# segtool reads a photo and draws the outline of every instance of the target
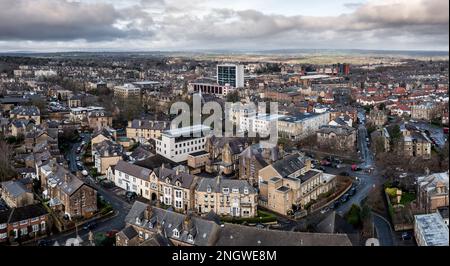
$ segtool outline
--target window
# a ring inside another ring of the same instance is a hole
[[[193,236],[189,234],[188,237],[188,241],[193,242]]]
[[[7,226],[6,222],[5,224],[0,224],[0,229],[5,229]]]
[[[228,194],[229,192],[229,188],[223,188],[223,193]]]
[[[173,236],[177,238],[179,237],[179,233],[177,229],[174,229],[173,232]]]

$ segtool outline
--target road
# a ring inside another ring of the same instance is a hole
[[[394,246],[392,228],[390,224],[386,219],[382,217],[377,214],[373,213],[373,221],[377,235],[377,237],[379,241],[381,246]]]
[[[92,182],[89,183],[97,189],[99,194],[114,207],[115,213],[113,217],[102,221],[98,221],[96,228],[91,231],[94,233],[104,233],[112,230],[116,230],[118,231],[122,230],[125,225],[125,218],[131,208],[131,205],[123,199],[119,197],[112,192]],[[47,239],[53,241],[57,241],[59,245],[66,245],[67,240],[76,238],[77,233],[75,229],[70,232],[64,234],[54,235]],[[89,245],[88,237],[89,231],[78,227],[78,235],[82,241],[82,245]]]
[[[120,231],[125,225],[125,218],[132,206],[126,201],[112,192],[95,183],[91,177],[86,177],[84,181],[97,189],[98,193],[105,200],[111,204],[115,212],[113,216],[97,222],[97,227],[91,231],[94,233],[107,232],[112,230],[116,230]],[[77,234],[82,241],[82,245],[88,245],[88,239],[89,231],[85,230],[81,227],[62,234],[54,235],[46,239],[54,242],[57,241],[59,245],[66,245],[67,241],[76,238]],[[82,156],[82,153],[78,154],[75,152],[81,145],[81,141],[80,143],[72,144],[70,149],[66,156],[66,158],[70,161],[69,165],[70,171],[78,171],[76,159],[77,156]],[[91,136],[90,134],[80,134],[82,141],[89,143]]]
[[[81,142],[73,144],[72,145],[71,143],[69,151],[66,155],[66,159],[68,160],[69,164],[69,169],[71,172],[75,172],[79,170],[77,166],[77,162],[76,158],[82,156],[82,153],[78,154],[76,153],[77,149],[81,146]],[[89,143],[91,138],[91,135],[89,134],[81,133],[80,136],[85,143]]]

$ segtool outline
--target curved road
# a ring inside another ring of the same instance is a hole
[[[390,224],[386,219],[379,215],[375,213],[372,213],[373,221],[377,235],[378,238],[381,246],[394,246],[393,236],[392,229]]]

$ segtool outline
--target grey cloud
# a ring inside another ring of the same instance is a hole
[[[140,35],[139,31],[133,28],[129,29],[120,29],[115,27],[115,23],[122,19],[127,19],[127,15],[116,9],[113,5],[107,4],[90,4],[79,2],[70,2],[66,0],[35,0],[31,1],[23,0],[0,0],[0,39],[5,40],[31,40],[35,41],[54,40],[65,40],[84,39],[90,41],[94,41],[121,38]]]

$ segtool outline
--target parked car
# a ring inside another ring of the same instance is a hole
[[[349,192],[350,197],[351,196],[355,195],[356,191],[356,188],[354,187],[352,187]]]
[[[107,236],[105,237],[111,238],[115,237],[118,232],[117,230],[110,230],[112,231],[108,231],[105,235]]]
[[[351,175],[347,172],[345,171],[343,172],[342,172],[338,175],[342,176],[346,176],[347,177]]]
[[[136,199],[137,198],[137,194],[134,192],[127,191],[125,195],[128,200],[131,201]]]
[[[83,229],[86,230],[91,230],[95,228],[97,226],[96,223],[92,222],[90,223],[88,223],[83,226]]]
[[[52,245],[52,241],[43,239],[44,240],[39,240],[37,244],[37,246],[50,246]]]
[[[410,240],[412,239],[412,235],[408,232],[403,232],[401,238],[402,236],[402,240],[407,241],[405,240]]]
[[[330,166],[331,164],[331,162],[327,160],[322,160],[321,163],[322,166]]]

